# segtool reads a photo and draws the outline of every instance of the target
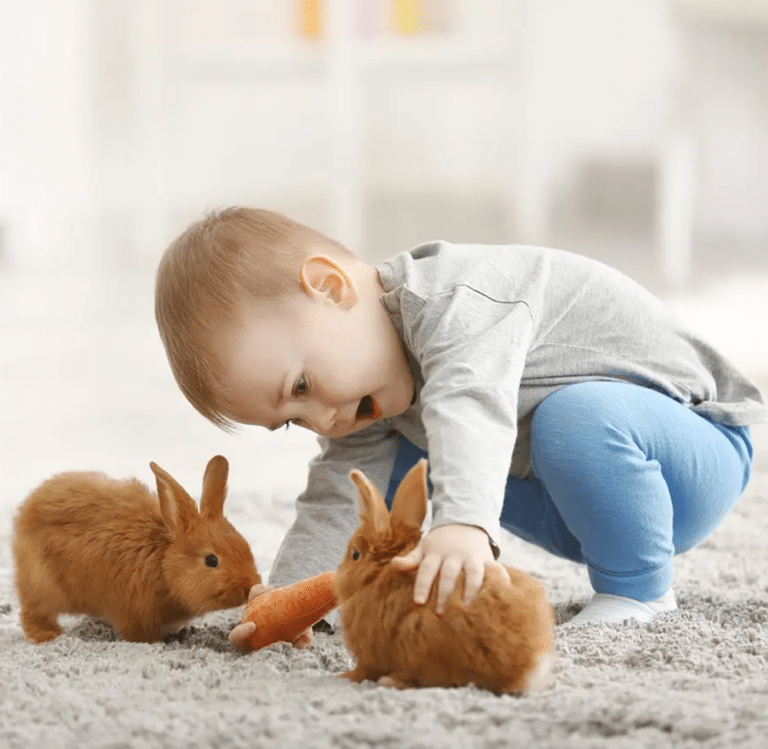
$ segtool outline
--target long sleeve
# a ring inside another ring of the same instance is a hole
[[[479,525],[498,543],[500,518],[505,487],[517,434],[518,393],[533,329],[530,311],[525,303],[492,299],[468,286],[458,286],[450,292],[434,297],[415,319],[411,331],[413,350],[421,365],[424,381],[419,398],[430,458],[430,473],[433,486],[433,527],[451,523]]]

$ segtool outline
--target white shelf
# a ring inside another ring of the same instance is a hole
[[[359,59],[373,69],[400,70],[413,71],[416,66],[421,69],[430,68],[450,69],[455,68],[478,68],[503,66],[513,58],[514,51],[498,42],[456,35],[427,35],[408,38],[398,37],[384,38],[374,43],[364,45],[359,48]]]
[[[410,37],[384,37],[374,40],[357,40],[349,44],[349,54],[366,72],[415,72],[432,69],[483,68],[503,69],[514,57],[514,51],[498,42],[457,35],[436,34]],[[222,44],[214,44],[181,50],[172,58],[174,66],[197,78],[209,78],[223,76],[272,76],[325,74],[331,51],[331,46],[324,41],[298,40],[293,41]]]
[[[181,49],[173,58],[173,64],[177,69],[182,68],[185,74],[197,78],[207,78],[237,75],[253,75],[262,76],[325,73],[326,51],[322,45],[307,41],[298,40],[279,42],[260,42],[253,44],[210,44],[188,49]]]

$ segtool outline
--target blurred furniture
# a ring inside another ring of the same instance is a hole
[[[747,170],[732,133],[748,121],[754,143],[762,144],[761,38],[754,29],[768,30],[768,2],[759,0],[419,0],[428,17],[420,28],[403,17],[393,25],[394,0],[323,0],[322,31],[299,33],[295,0],[119,0],[0,0],[0,223],[9,263],[49,266],[116,262],[153,264],[171,236],[206,209],[239,202],[282,209],[363,251],[377,242],[387,253],[443,232],[446,238],[551,243],[559,206],[579,164],[641,165],[654,179],[656,268],[671,285],[690,279],[692,227],[720,211],[727,229],[731,204],[741,204],[740,219],[763,214],[728,182],[753,179],[758,159]],[[704,24],[726,30],[722,47],[718,39],[690,45],[681,31]],[[402,10],[416,0],[396,0]]]
[[[0,230],[2,236],[4,260],[10,267],[27,265],[48,268],[57,260],[63,261],[61,249],[65,243],[91,247],[85,220],[92,198],[92,187],[90,82],[93,62],[90,53],[87,0],[1,0],[0,5],[0,193]]]
[[[725,123],[709,100],[728,102],[729,91],[717,91],[717,80],[705,80],[704,63],[691,37],[698,38],[700,30],[688,28],[704,23],[724,32],[722,40],[711,48],[725,57],[748,46],[745,32],[768,27],[768,2],[762,0],[630,0],[539,0],[529,3],[522,66],[525,91],[523,113],[525,124],[517,210],[524,238],[545,243],[553,228],[554,198],[578,165],[592,162],[631,167],[643,161],[653,165],[656,268],[667,287],[681,287],[691,280],[693,260],[693,227],[702,220],[700,205],[702,130],[705,125],[716,128]],[[722,74],[723,85],[739,86],[735,65]],[[729,198],[718,194],[721,205]],[[719,63],[711,61],[710,74]]]
[[[714,22],[743,25],[768,24],[768,4],[763,0],[673,0],[680,10]]]
[[[739,34],[757,31],[768,31],[768,2],[764,0],[672,0],[672,7],[678,56],[676,88],[668,131],[661,154],[660,167],[660,191],[658,219],[660,256],[664,275],[672,285],[680,286],[690,279],[692,264],[692,235],[698,186],[701,179],[700,129],[702,120],[707,118],[702,112],[702,88],[717,86],[716,82],[701,80],[701,60],[690,38],[690,31],[705,25],[725,34],[721,42],[739,42]],[[764,78],[768,85],[768,70]]]
[[[287,196],[326,204],[320,228],[354,248],[365,246],[364,201],[377,192],[415,192],[454,188],[471,193],[475,185],[500,191],[507,206],[514,205],[516,140],[506,135],[503,117],[512,120],[519,69],[522,0],[456,0],[424,3],[431,9],[436,28],[411,34],[396,30],[381,8],[392,9],[395,0],[323,0],[322,34],[313,39],[296,34],[296,2],[267,0],[185,3],[178,0],[142,0],[136,3],[136,54],[140,60],[141,126],[146,180],[140,189],[143,247],[156,247],[158,237],[169,237],[169,220],[192,219],[206,199],[201,173],[207,175],[207,200],[253,203]],[[254,124],[252,140],[235,155],[213,110],[219,105],[236,126],[238,116]],[[435,119],[418,112],[428,128],[409,125],[409,106],[423,105],[426,98],[435,99]],[[498,133],[498,148],[490,160],[461,158],[486,144],[488,132]],[[377,29],[364,26],[362,15],[378,6]],[[480,113],[464,98],[469,90],[479,99]],[[496,176],[480,175],[489,163]],[[452,159],[439,159],[447,149]],[[243,22],[227,22],[226,15]]]
[[[577,4],[557,0],[539,0],[530,4],[523,65],[525,86],[525,145],[518,196],[522,234],[531,241],[548,242],[553,227],[554,197],[580,166],[590,163],[614,165],[614,172],[648,163],[655,172],[655,243],[659,272],[669,284],[684,284],[689,275],[692,206],[691,147],[686,133],[677,126],[675,108],[678,70],[677,43],[667,0],[581,0]]]

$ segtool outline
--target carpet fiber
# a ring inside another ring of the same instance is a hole
[[[325,747],[596,747],[766,747],[768,737],[768,475],[759,472],[723,526],[705,544],[678,558],[676,588],[680,609],[647,625],[572,627],[566,622],[585,602],[589,593],[585,570],[507,536],[502,560],[540,575],[558,612],[558,660],[555,683],[548,691],[524,697],[498,696],[473,688],[398,691],[365,683],[357,686],[335,677],[353,664],[338,634],[317,634],[311,649],[300,651],[281,643],[247,656],[236,655],[225,638],[240,616],[237,610],[215,613],[195,622],[184,640],[159,646],[121,643],[105,624],[81,618],[65,618],[66,634],[51,643],[36,647],[23,641],[13,587],[8,538],[1,541],[0,573],[0,748],[42,746],[48,749],[183,747],[318,749]],[[273,497],[271,513],[281,521],[267,526],[241,508],[258,506],[253,497],[230,498],[230,517],[254,546],[291,520],[292,499]]]

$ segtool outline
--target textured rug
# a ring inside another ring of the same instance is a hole
[[[226,639],[240,612],[221,612],[196,621],[185,640],[162,646],[121,643],[106,625],[82,618],[66,618],[67,633],[51,643],[36,647],[23,641],[13,587],[8,538],[0,546],[0,748],[42,746],[48,749],[131,749],[141,747],[319,749],[323,747],[592,747],[768,747],[768,473],[757,473],[743,498],[711,540],[678,559],[676,588],[680,609],[648,625],[573,627],[567,621],[586,601],[589,591],[585,570],[507,536],[503,559],[541,577],[558,612],[558,661],[555,684],[545,692],[523,697],[497,696],[474,688],[399,690],[338,680],[337,675],[352,665],[339,634],[317,634],[312,648],[300,651],[281,643],[245,657],[234,652]],[[269,497],[270,517],[257,517],[258,497],[230,498],[230,518],[262,553],[272,548],[292,516],[292,498]]]

